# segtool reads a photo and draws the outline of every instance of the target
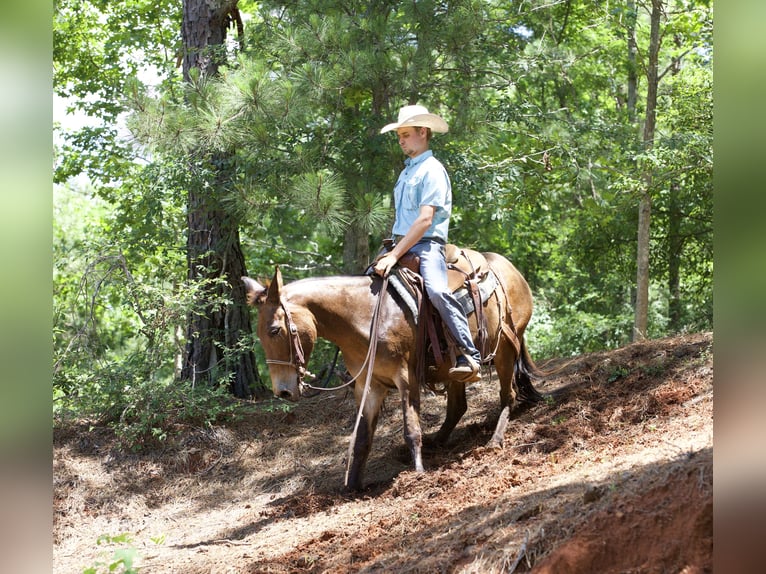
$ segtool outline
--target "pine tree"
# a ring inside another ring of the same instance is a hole
[[[259,378],[252,349],[239,343],[249,340],[252,329],[249,312],[245,304],[244,287],[240,279],[247,271],[240,243],[238,218],[224,206],[226,187],[231,175],[231,158],[228,152],[198,150],[199,156],[189,159],[190,169],[207,169],[212,176],[199,179],[200,185],[188,189],[188,224],[187,246],[188,278],[191,282],[202,282],[206,287],[200,291],[200,299],[188,318],[186,347],[181,378],[194,383],[204,381],[215,384],[223,377],[229,378],[233,395],[246,398],[254,394]],[[230,23],[241,24],[236,0],[185,0],[183,6],[183,77],[186,82],[203,83],[217,74],[224,57],[224,44]]]

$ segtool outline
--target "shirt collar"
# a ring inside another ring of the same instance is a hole
[[[418,164],[433,155],[432,150],[429,149],[414,158],[406,158],[404,161],[405,166],[409,167]]]

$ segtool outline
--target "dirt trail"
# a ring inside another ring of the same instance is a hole
[[[579,356],[537,387],[551,398],[544,403],[515,412],[508,426],[504,450],[485,449],[497,416],[497,383],[485,379],[468,390],[469,409],[445,449],[425,451],[426,474],[413,473],[403,438],[398,398],[389,395],[367,468],[367,491],[355,498],[341,492],[348,440],[356,413],[351,395],[341,391],[302,401],[290,412],[262,412],[237,423],[210,429],[187,429],[163,451],[132,455],[119,452],[109,429],[70,425],[54,432],[54,572],[69,573],[114,560],[114,551],[131,550],[142,572],[172,573],[473,572],[600,573],[712,572],[712,514],[713,368],[712,332],[638,343],[618,350]],[[445,397],[427,394],[422,401],[425,431],[436,431],[444,415]],[[100,536],[128,534],[132,541],[96,544]]]

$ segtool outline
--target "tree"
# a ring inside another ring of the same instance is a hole
[[[434,150],[448,163],[456,163],[456,184],[480,159],[476,151],[466,152],[485,130],[484,98],[495,89],[507,89],[511,75],[507,72],[508,44],[517,42],[517,34],[502,23],[513,13],[506,6],[462,0],[445,5],[437,2],[399,3],[324,0],[283,4],[264,2],[255,26],[257,51],[275,61],[288,77],[301,79],[303,93],[314,93],[314,116],[299,149],[307,164],[335,175],[336,188],[343,196],[337,201],[346,208],[339,216],[343,220],[342,251],[344,272],[357,272],[368,264],[371,250],[379,245],[381,236],[391,230],[391,189],[403,160],[393,138],[379,136],[378,129],[393,118],[401,105],[418,102],[447,117],[451,133],[434,141]],[[302,189],[294,188],[296,198],[308,199],[320,193],[315,177],[300,180]],[[469,193],[455,195],[460,201],[471,202]],[[459,239],[459,227],[455,226],[455,238]]]
[[[653,167],[648,165],[643,168],[643,178],[644,188],[640,195],[638,213],[636,299],[635,308],[635,319],[633,333],[633,340],[641,340],[647,337],[649,294],[649,256],[650,248],[651,190],[653,175]],[[644,152],[649,154],[653,148],[656,123],[657,93],[659,80],[658,71],[661,40],[660,35],[660,21],[663,11],[663,0],[651,0],[650,27],[650,34],[646,72],[647,80],[647,90],[642,145]]]
[[[705,19],[695,17],[695,9],[707,2],[676,2],[672,4],[663,0],[652,0],[649,12],[649,38],[646,61],[646,77],[647,83],[641,146],[641,175],[642,187],[639,193],[635,316],[633,332],[633,340],[640,340],[647,337],[648,322],[650,270],[650,243],[653,194],[657,193],[655,182],[658,163],[654,148],[657,125],[658,98],[660,82],[669,73],[678,73],[683,59],[694,52],[695,42],[703,45],[706,40]],[[679,192],[679,178],[664,184],[669,186],[670,200],[668,204],[669,242],[671,250],[680,249],[679,225],[680,211],[677,199]],[[669,273],[668,279],[671,323],[678,325],[678,251],[671,251],[668,257]],[[667,67],[660,72],[660,58],[663,39],[668,34],[672,34],[676,50],[668,50]],[[688,45],[682,40],[684,34],[691,37]],[[675,13],[668,14],[672,7]],[[673,17],[681,23],[674,22]]]
[[[366,2],[329,0],[209,2],[57,0],[54,28],[55,90],[103,122],[70,135],[57,150],[56,181],[85,171],[110,214],[98,225],[99,242],[82,241],[83,253],[97,243],[123,255],[135,282],[116,281],[98,292],[118,300],[119,289],[139,288],[151,295],[142,308],[161,309],[153,302],[174,301],[185,352],[184,377],[191,382],[226,380],[237,394],[248,395],[249,322],[236,279],[247,265],[258,275],[279,262],[289,279],[336,272],[359,273],[390,226],[391,187],[403,159],[394,139],[377,134],[402,105],[416,101],[445,116],[452,128],[432,145],[449,170],[455,191],[451,238],[459,244],[509,254],[536,291],[546,353],[566,354],[600,349],[630,341],[636,318],[638,201],[645,192],[650,202],[647,336],[659,336],[671,329],[709,328],[711,311],[710,154],[710,73],[712,8],[703,0],[662,0],[654,137],[651,148],[645,148],[651,4],[644,0],[619,4],[530,0],[521,7],[503,2]],[[67,368],[75,382],[91,357],[107,349],[116,362],[137,358],[129,326],[143,323],[126,309],[102,315],[91,353]],[[71,267],[56,294],[66,308],[74,295],[81,264]],[[158,70],[161,79],[143,87],[133,80],[144,65]],[[129,103],[132,141],[122,137],[116,120]],[[78,336],[62,321],[57,346]],[[245,28],[239,23],[237,9],[251,12]]]
[[[86,119],[85,125],[70,132],[53,127],[58,142],[53,182],[61,183],[85,173],[95,186],[95,192],[111,201],[116,199],[120,182],[128,177],[136,152],[120,133],[118,117],[124,110],[124,95],[131,79],[147,71],[158,80],[160,89],[173,91],[176,80],[173,73],[176,65],[177,34],[173,34],[181,18],[180,5],[173,0],[131,0],[123,2],[106,2],[102,0],[55,0],[54,5],[53,38],[53,90],[55,95],[65,100],[69,110]]]
[[[210,170],[210,175],[188,190],[187,218],[188,222],[187,248],[188,278],[192,283],[203,282],[207,287],[200,291],[200,300],[188,317],[185,354],[180,378],[195,383],[202,380],[216,385],[221,377],[230,377],[231,390],[237,397],[249,397],[255,393],[259,379],[252,350],[241,342],[249,342],[252,329],[241,277],[247,275],[239,234],[239,220],[223,204],[226,186],[231,176],[230,157],[225,153],[208,153],[198,149],[189,160],[190,169]],[[202,83],[216,75],[225,55],[224,44],[230,24],[236,24],[241,36],[242,24],[236,0],[185,0],[183,4],[183,77],[185,81]],[[226,282],[215,281],[222,277]]]
[[[689,56],[690,62],[698,58],[700,64],[679,67],[666,78],[659,103],[666,128],[656,140],[653,154],[663,169],[656,179],[656,191],[653,197],[653,226],[662,232],[656,234],[652,254],[657,271],[666,276],[668,301],[667,316],[667,328],[672,332],[688,329],[706,328],[700,318],[712,313],[712,300],[703,294],[712,287],[712,157],[711,153],[713,103],[709,95],[712,91],[712,69],[704,63],[709,56],[704,50]]]

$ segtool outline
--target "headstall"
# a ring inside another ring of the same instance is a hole
[[[283,300],[280,297],[280,305],[285,314],[285,321],[290,341],[289,347],[290,349],[290,361],[285,361],[274,359],[266,359],[266,364],[273,364],[291,366],[295,369],[298,375],[299,384],[303,384],[303,379],[307,373],[305,357],[297,327]]]

